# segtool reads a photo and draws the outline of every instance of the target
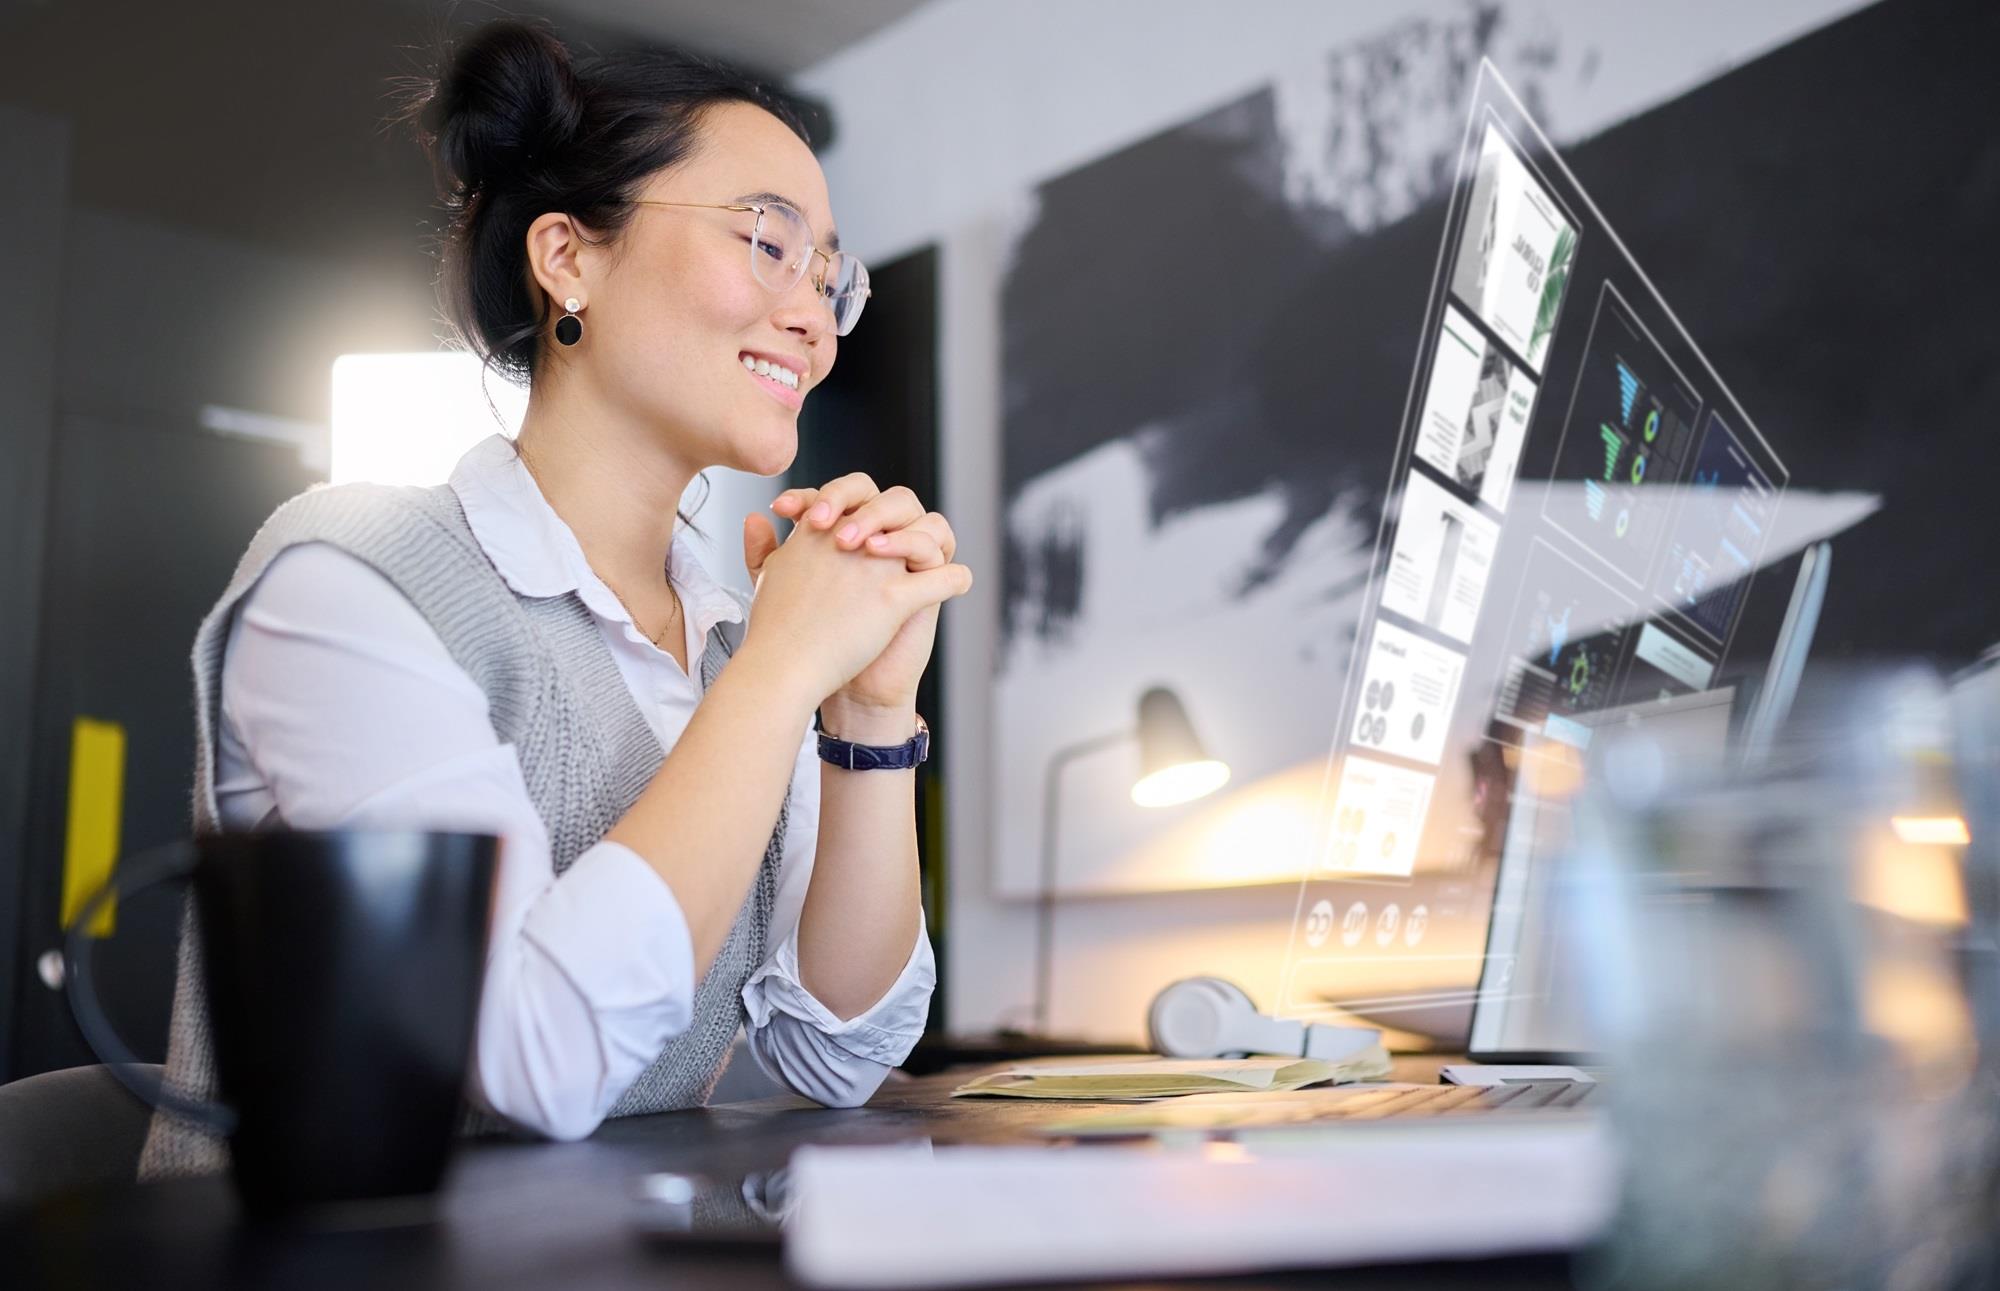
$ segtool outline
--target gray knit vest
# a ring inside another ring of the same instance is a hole
[[[395,585],[435,629],[452,657],[486,693],[497,738],[516,748],[530,798],[548,828],[554,871],[560,875],[629,810],[665,759],[658,741],[631,696],[590,611],[574,592],[544,599],[516,595],[477,543],[453,489],[349,485],[314,489],[281,506],[253,539],[227,589],[198,630],[193,655],[197,732],[193,818],[197,834],[220,828],[214,788],[223,657],[237,605],[282,550],[307,542],[328,542],[370,565]],[[622,1116],[702,1105],[714,1086],[733,1037],[745,1020],[740,991],[768,954],[769,926],[787,820],[782,808],[754,884],[723,946],[696,990],[692,1021],[619,1098],[609,1115]],[[214,1098],[216,1082],[197,925],[191,901],[183,922],[166,1068],[169,1087],[198,1098]],[[226,1143],[166,1114],[155,1114],[140,1161],[141,1179],[217,1170],[226,1165]],[[699,669],[705,691],[740,638],[740,626],[721,624],[709,634]],[[498,1128],[497,1120],[467,1111],[467,1130]]]

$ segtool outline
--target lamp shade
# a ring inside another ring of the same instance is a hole
[[[1157,686],[1143,693],[1139,702],[1138,738],[1140,747],[1141,773],[1131,792],[1134,802],[1142,806],[1172,806],[1202,797],[1227,783],[1230,771],[1224,763],[1211,757],[1202,745],[1177,694]]]

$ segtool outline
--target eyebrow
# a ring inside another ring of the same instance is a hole
[[[758,203],[773,203],[785,205],[796,211],[803,212],[803,205],[778,193],[767,191],[759,191],[738,196],[734,201],[739,204]],[[829,230],[822,249],[832,252],[837,252],[841,250],[839,235],[837,229]]]

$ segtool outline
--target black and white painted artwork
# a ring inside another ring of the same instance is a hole
[[[1135,890],[1231,882],[1295,866],[1338,711],[1428,286],[1426,256],[1382,257],[1381,242],[1434,247],[1465,124],[1465,103],[1483,55],[1554,75],[1566,57],[1550,37],[1512,33],[1496,8],[1467,8],[1456,19],[1415,21],[1337,53],[1240,100],[1038,187],[1018,227],[1003,290],[1005,609],[997,691],[1000,890],[1033,891],[1043,817],[1046,766],[1064,746],[1131,726],[1137,695],[1157,683],[1180,695],[1200,735],[1234,772],[1225,794],[1263,796],[1270,810],[1230,835],[1255,856],[1133,852],[1216,803],[1158,812],[1130,804],[1136,751],[1114,745],[1068,769],[1060,786],[1058,889]],[[1516,84],[1532,109],[1539,84],[1531,73]]]
[[[1991,491],[1992,303],[1969,285],[2000,280],[2000,137],[1962,124],[2000,118],[1999,10],[1983,0],[1828,1],[1821,26],[1801,11],[1799,33],[1751,58],[1705,45],[1705,29],[1671,22],[1638,50],[1569,42],[1531,6],[1479,4],[1330,53],[1262,89],[1036,187],[1016,223],[1002,294],[1004,609],[996,677],[995,891],[1004,896],[1037,892],[1049,761],[1071,743],[1129,729],[1143,689],[1167,684],[1235,777],[1216,800],[1160,812],[1130,804],[1135,748],[1113,743],[1064,771],[1055,826],[1060,891],[1120,891],[1240,882],[1301,861],[1312,824],[1289,804],[1317,802],[1407,401],[1424,399],[1418,453],[1486,501],[1494,457],[1522,451],[1521,482],[1561,475],[1556,436],[1494,421],[1493,398],[1520,376],[1471,353],[1443,376],[1414,372],[1478,60],[1490,56],[1745,407],[1755,412],[1793,474],[1788,506],[1853,494],[1880,500],[1877,515],[1836,545],[1836,569],[1813,648],[1818,659],[1915,654],[1954,670],[1996,644],[1989,599],[1965,595],[1964,571],[2000,543]],[[1687,86],[1677,95],[1595,118],[1616,82],[1652,77]],[[1743,631],[1775,632],[1782,594],[1746,606]],[[1585,337],[1597,299],[1572,293],[1568,328]]]

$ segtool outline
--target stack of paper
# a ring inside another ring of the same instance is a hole
[[[1194,1094],[1275,1092],[1295,1090],[1311,1084],[1375,1079],[1389,1074],[1389,1056],[1377,1044],[1340,1061],[1282,1057],[1263,1057],[1228,1060],[1193,1060],[1146,1057],[1111,1060],[1055,1061],[1015,1065],[974,1079],[954,1091],[954,1096],[991,1096],[1102,1101],[1141,1101]]]

